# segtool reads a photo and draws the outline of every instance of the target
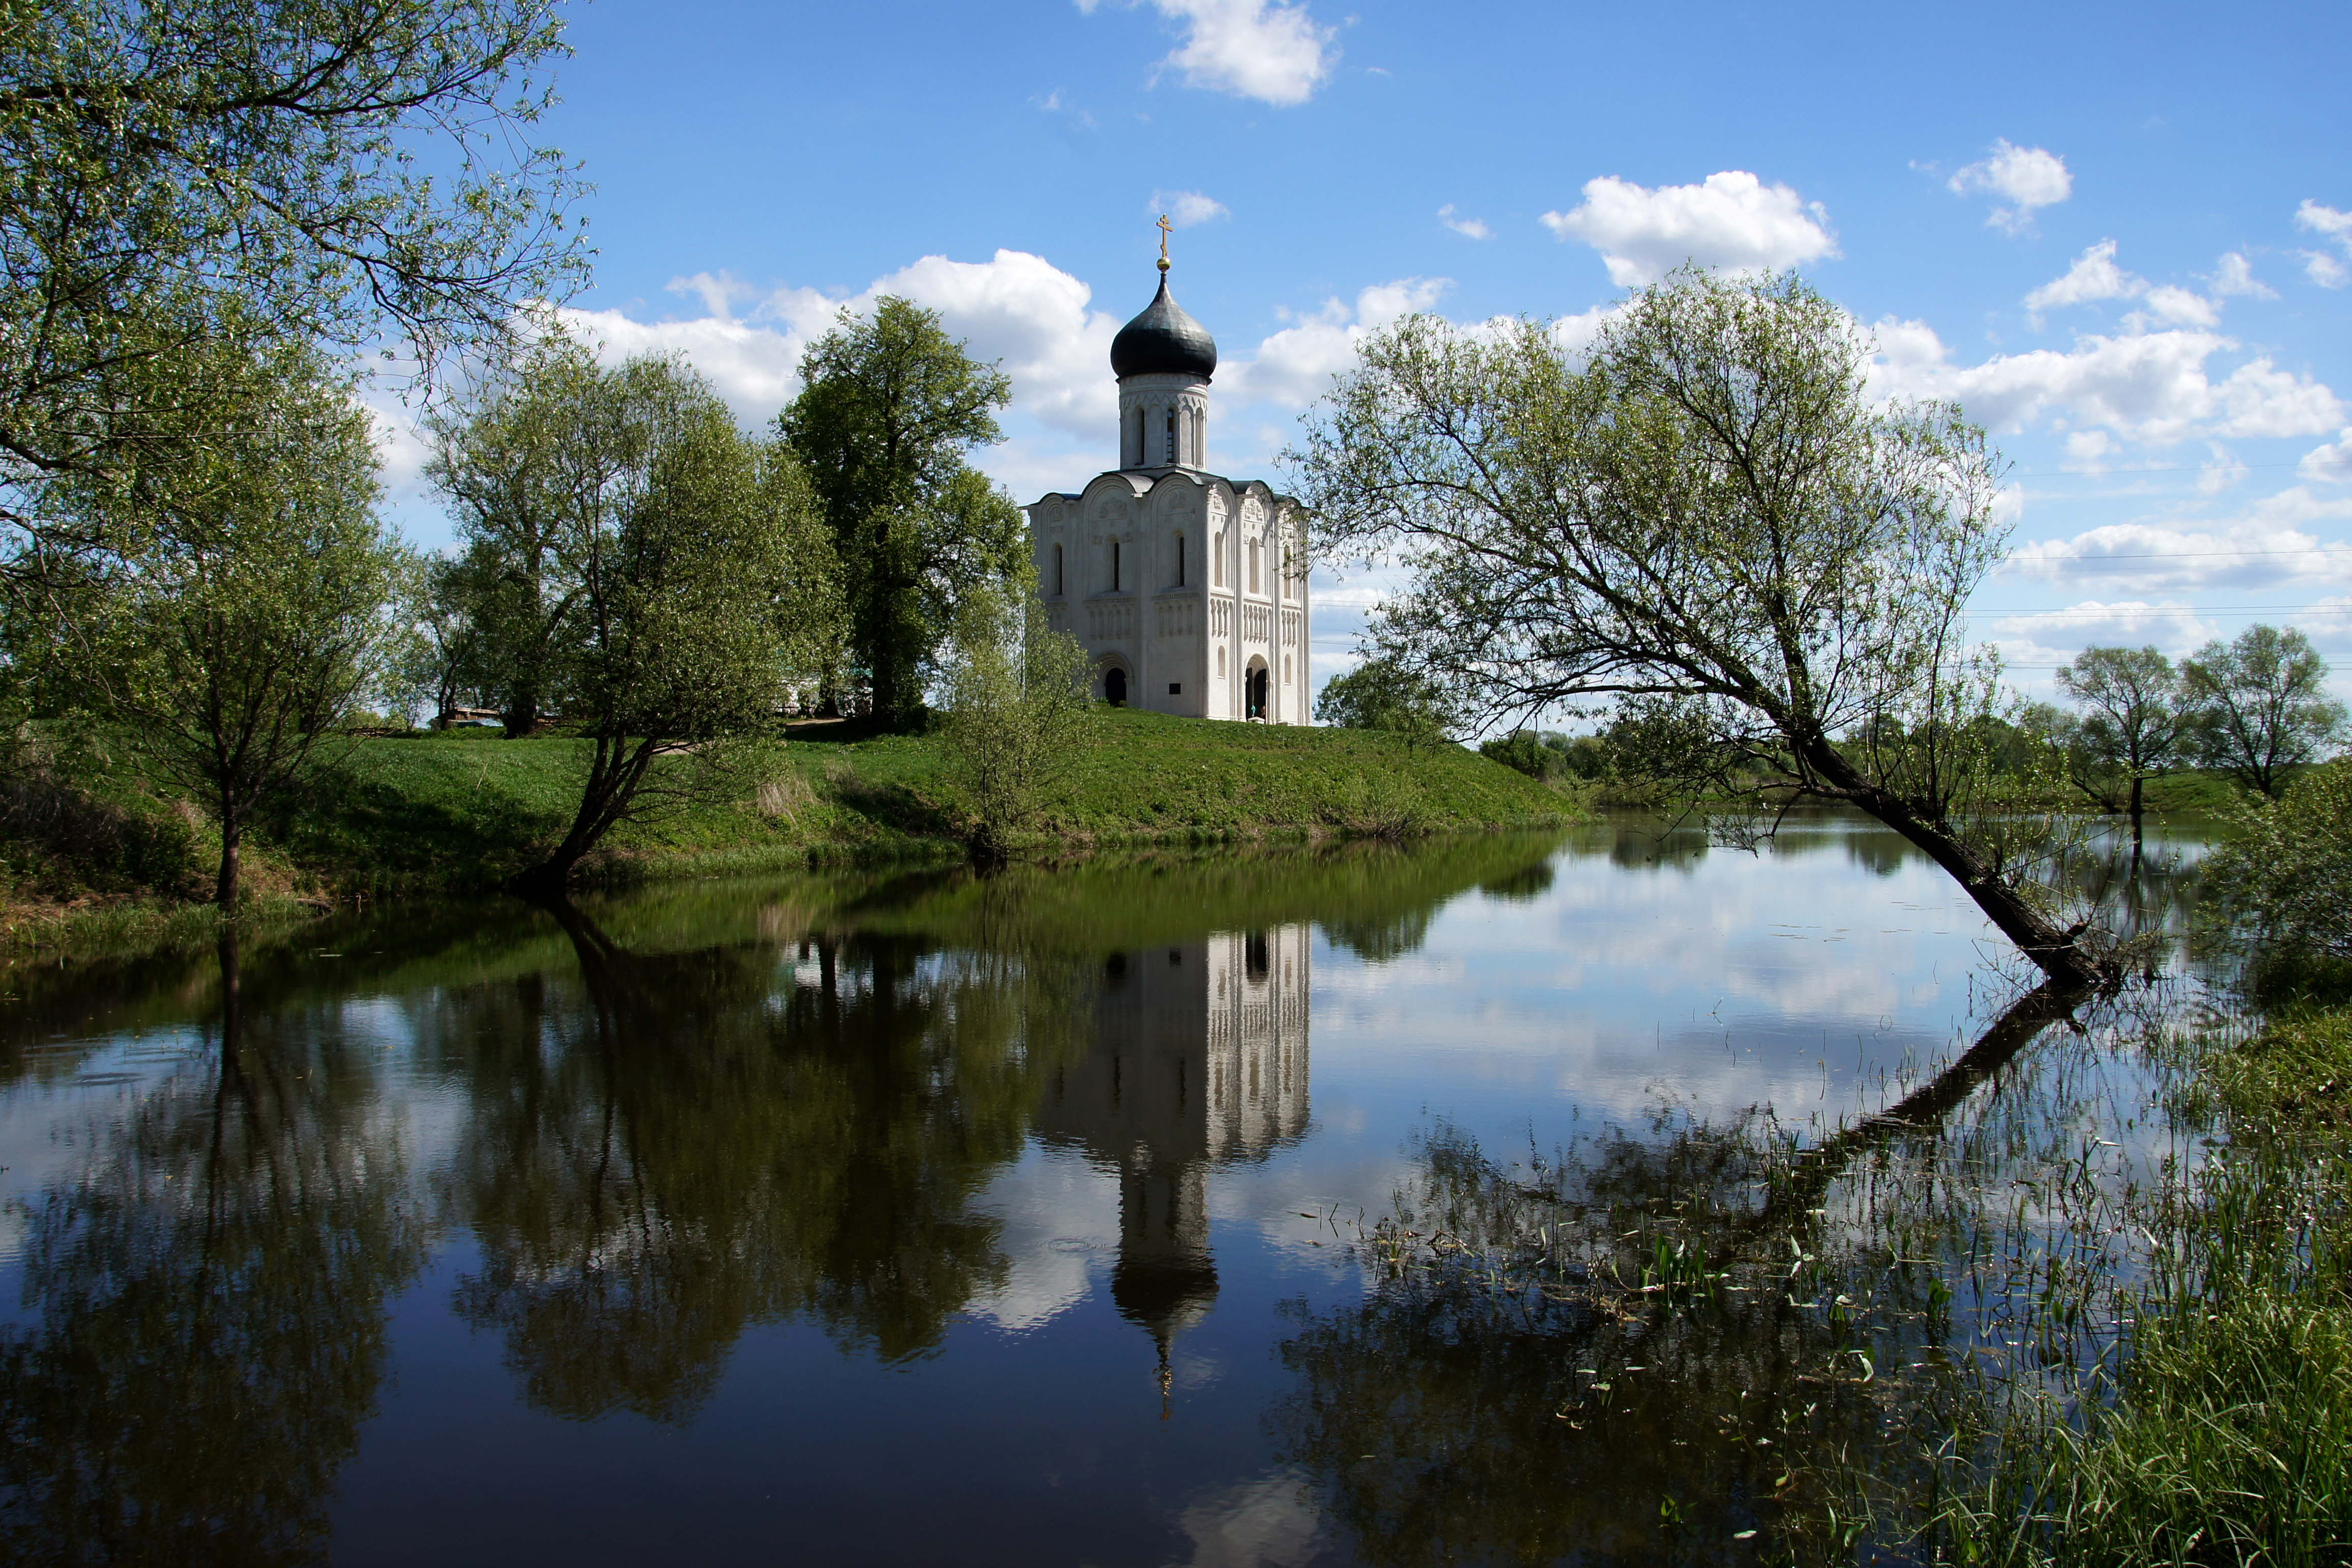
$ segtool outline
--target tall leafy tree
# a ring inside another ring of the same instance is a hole
[[[91,483],[73,488],[72,514],[136,548],[104,573],[100,591],[56,606],[64,626],[58,643],[158,774],[211,808],[221,838],[215,894],[224,910],[237,902],[245,833],[257,813],[305,773],[320,744],[382,678],[394,628],[388,612],[401,558],[375,512],[380,491],[371,422],[315,347],[269,340],[228,341],[142,367],[142,379],[179,381],[191,416],[215,425],[191,460],[173,465],[169,483]]]
[[[204,347],[232,319],[345,348],[396,343],[425,370],[451,350],[502,334],[518,301],[563,295],[585,267],[579,232],[564,219],[573,179],[560,152],[530,144],[527,131],[548,101],[545,68],[561,50],[561,23],[551,0],[0,0],[0,524],[77,549],[110,544],[73,530],[112,519],[41,504],[46,486],[159,463],[211,433],[141,367]]]
[[[2081,653],[2068,668],[2057,672],[2057,685],[2083,710],[2073,738],[2095,768],[2124,781],[2136,852],[2143,841],[2144,780],[2176,765],[2191,733],[2190,715],[2178,674],[2168,659],[2152,645],[2137,649],[2096,645]]]
[[[709,385],[675,361],[644,356],[607,369],[573,340],[556,335],[531,350],[471,412],[445,424],[436,480],[460,506],[474,580],[486,590],[475,611],[494,666],[505,670],[511,706],[536,723],[541,700],[552,697],[571,731],[587,743],[578,803],[564,834],[521,882],[540,891],[558,890],[613,828],[728,787],[736,745],[774,733],[787,684],[812,672],[831,644],[838,617],[833,549],[799,462],[781,442],[757,443],[742,434]]]
[[[425,473],[454,513],[465,552],[441,582],[481,654],[482,686],[500,708],[509,739],[535,734],[549,703],[572,617],[580,604],[584,556],[579,548],[632,464],[643,464],[653,433],[627,417],[617,386],[586,346],[557,326],[515,357],[495,364],[464,401],[436,410],[425,422],[433,450]]]
[[[1404,561],[1413,575],[1376,623],[1385,653],[1501,710],[1529,711],[1602,696],[1662,741],[1646,770],[1720,789],[1850,803],[1884,821],[1950,873],[1998,927],[2053,977],[2087,984],[2108,974],[2042,896],[2052,841],[2034,818],[2020,818],[1981,721],[2000,708],[1996,667],[1969,653],[1962,606],[2000,555],[2005,533],[1993,504],[2000,467],[1982,434],[1948,404],[1885,404],[1865,394],[1872,345],[1844,313],[1791,275],[1732,281],[1687,269],[1633,297],[1582,352],[1535,320],[1462,332],[1432,317],[1411,317],[1368,339],[1358,368],[1339,380],[1292,458],[1327,550]]]
[[[780,429],[807,468],[843,564],[852,647],[872,677],[875,709],[887,723],[903,726],[920,716],[923,692],[964,595],[982,581],[1010,581],[1025,565],[1022,520],[1013,502],[966,463],[971,449],[1003,439],[994,414],[1010,402],[1010,379],[993,365],[982,365],[944,331],[938,314],[886,295],[864,319],[847,313],[803,359],[803,391],[780,415]]]
[[[2347,732],[2347,706],[2326,694],[2328,666],[2302,631],[2255,624],[2228,644],[2215,639],[2182,664],[2188,697],[2195,710],[2195,744],[2205,765],[2225,771],[2249,789],[2276,800],[2294,769],[2323,757]]]

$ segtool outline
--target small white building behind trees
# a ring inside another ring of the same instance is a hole
[[[1113,704],[1189,716],[1304,725],[1308,721],[1309,605],[1304,515],[1297,502],[1261,481],[1229,479],[1208,469],[1209,389],[1218,358],[1213,339],[1169,294],[1164,241],[1159,292],[1150,306],[1115,336],[1109,357],[1118,387],[1119,467],[1099,475],[1077,493],[1050,493],[1026,508],[1040,590],[1055,628],[1076,634],[1091,654],[1094,694]]]

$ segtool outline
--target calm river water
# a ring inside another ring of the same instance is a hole
[[[23,1563],[1264,1564],[1749,1561],[1772,1542],[1795,1449],[1899,1425],[1902,1373],[2004,1340],[1999,1296],[1908,1281],[1909,1219],[1854,1190],[1957,1137],[2074,1139],[2137,1160],[2130,1064],[2035,1015],[2001,1031],[2016,969],[1948,879],[1859,821],[1811,821],[1753,856],[1629,819],[1541,838],[1146,860],[990,878],[929,873],[689,883],[551,912],[518,904],[344,919],[284,943],[89,968],[17,967],[0,1027],[0,1555]],[[1865,1301],[1799,1270],[1846,1222],[1894,1239]],[[2145,896],[2150,918],[2179,920],[2160,875]],[[1676,1277],[1727,1288],[1696,1305]]]

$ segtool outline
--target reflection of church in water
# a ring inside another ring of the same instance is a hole
[[[1163,1389],[1172,1336],[1207,1313],[1218,1291],[1210,1242],[1206,1178],[1213,1167],[1259,1159],[1305,1134],[1308,1120],[1308,925],[1264,932],[1220,934],[1192,942],[1115,954],[1108,962],[1097,1009],[1094,1045],[1081,1062],[1056,1075],[1041,1108],[1036,1129],[1049,1142],[1077,1147],[1120,1175],[1120,1239],[1111,1292],[1121,1313],[1147,1328],[1159,1346]]]

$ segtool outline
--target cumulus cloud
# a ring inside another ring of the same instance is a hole
[[[2082,303],[2134,297],[2146,289],[2146,281],[2123,270],[2116,262],[2118,243],[2111,238],[2099,241],[2080,255],[2066,274],[2031,291],[2024,298],[2028,308],[2037,312]]]
[[[1148,209],[1151,214],[1167,214],[1173,227],[1181,229],[1231,216],[1230,210],[1223,204],[1199,192],[1154,190]]]
[[[563,314],[611,359],[640,352],[683,352],[748,423],[767,419],[797,392],[799,359],[844,308],[861,314],[881,295],[897,295],[940,312],[945,328],[982,361],[1001,361],[1013,383],[1014,408],[1064,431],[1092,436],[1116,418],[1116,392],[1107,374],[1108,346],[1119,320],[1091,308],[1088,286],[1033,254],[1000,249],[989,262],[968,263],[932,255],[877,280],[856,295],[839,300],[814,289],[783,287],[760,295],[724,275],[700,274],[673,281],[671,291],[698,298],[708,313],[698,318],[642,322],[624,310],[569,310]]]
[[[2250,298],[2259,299],[2276,299],[2278,296],[2275,291],[2254,277],[2250,261],[2242,253],[2230,252],[2218,258],[2215,272],[2207,278],[2217,296]]]
[[[1363,337],[1408,313],[1430,309],[1451,285],[1449,279],[1412,277],[1372,286],[1360,291],[1353,306],[1334,298],[1318,311],[1264,339],[1254,359],[1220,371],[1220,383],[1238,403],[1264,402],[1289,408],[1304,408],[1328,389],[1332,377],[1354,366]]]
[[[1571,211],[1545,213],[1540,219],[1559,239],[1581,241],[1601,251],[1612,281],[1622,287],[1651,283],[1686,259],[1709,267],[1743,271],[1786,267],[1839,255],[1825,210],[1818,203],[1807,204],[1787,184],[1765,185],[1755,173],[1724,170],[1699,184],[1647,188],[1615,177],[1598,177],[1583,186],[1584,201]]]
[[[2029,292],[2024,301],[2038,325],[2042,313],[2053,308],[2104,300],[2142,298],[2149,308],[2140,317],[2142,324],[2150,319],[2175,325],[2210,327],[2219,323],[2220,309],[2215,301],[2174,285],[2151,286],[2147,280],[2120,267],[2116,263],[2117,243],[2105,238],[2081,253],[2066,274]]]
[[[2295,214],[2296,226],[2335,242],[2347,256],[2352,256],[2352,213],[2344,212],[2305,198]],[[2344,259],[2323,251],[2306,251],[2300,253],[2305,261],[2306,277],[2322,287],[2338,288],[2352,281],[2352,267],[2347,267]]]
[[[2161,444],[2194,438],[2234,438],[2326,434],[2344,423],[2344,405],[2326,384],[2278,369],[2266,358],[2253,359],[2216,382],[2206,368],[2209,359],[2238,346],[2231,339],[2200,329],[2082,336],[2069,351],[2045,350],[1995,357],[1977,366],[1957,366],[1933,329],[1920,322],[1887,320],[1876,326],[1880,354],[1872,382],[1883,394],[1945,399],[1960,402],[1971,418],[1999,431],[2019,431],[2047,420],[2056,428],[2106,428],[2135,441]]]
[[[1444,227],[1473,239],[1485,240],[1493,238],[1493,230],[1481,219],[1474,217],[1457,217],[1454,204],[1447,204],[1438,210],[1438,215]]]
[[[2352,549],[2326,544],[2312,527],[2352,517],[2352,500],[2328,501],[2298,486],[2263,499],[2223,519],[2198,521],[2140,521],[2100,526],[2063,538],[2028,542],[2013,551],[2000,570],[2001,577],[2095,587],[2105,592],[2260,591],[2293,584],[2352,583]]]
[[[2058,611],[1990,617],[1980,631],[2003,646],[2005,653],[2023,643],[2049,652],[2100,644],[2193,647],[2211,635],[2210,628],[2192,605],[2174,599],[2157,603],[2136,601],[2104,601],[2088,599]]]
[[[2031,227],[2034,210],[2065,201],[2071,196],[2072,178],[2063,158],[2042,148],[2021,148],[2004,139],[1997,140],[1986,159],[1961,168],[1949,180],[1948,188],[1957,193],[1987,193],[2012,204],[1993,209],[1987,218],[1988,225],[2014,235]]]
[[[1328,79],[1339,56],[1332,42],[1336,30],[1315,24],[1305,5],[1284,5],[1266,0],[1153,0],[1159,10],[1185,29],[1185,41],[1160,64],[1182,71],[1185,84],[1285,107],[1303,103]]]
[[[2339,434],[2336,441],[2315,447],[2305,455],[2298,465],[2298,475],[2306,480],[2352,484],[2352,427],[2347,427]]]

